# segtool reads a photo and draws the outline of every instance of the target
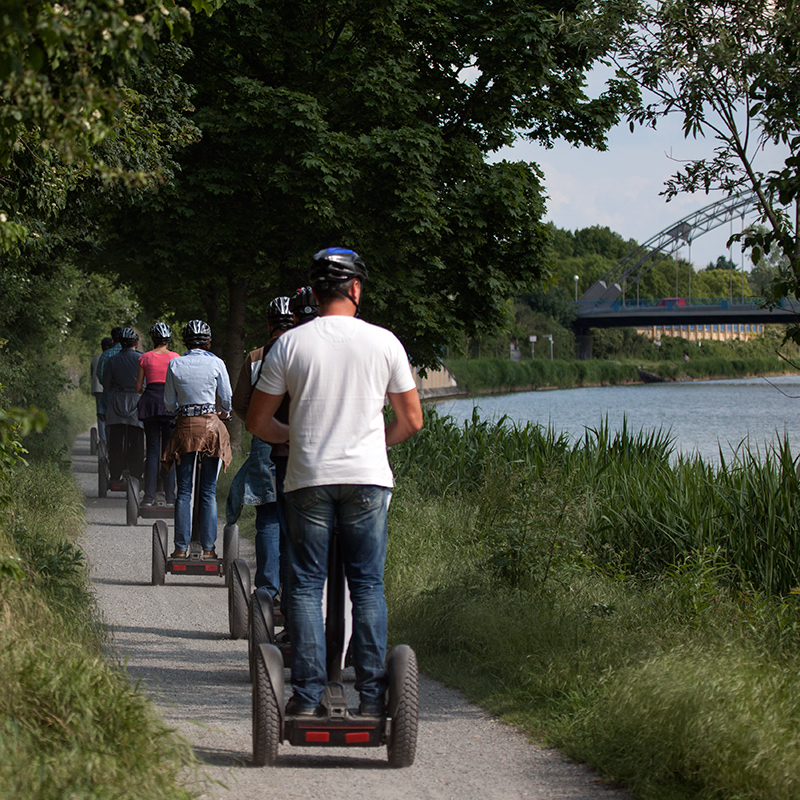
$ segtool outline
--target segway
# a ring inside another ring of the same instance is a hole
[[[237,558],[231,562],[231,568],[227,579],[228,591],[228,613],[230,634],[232,639],[241,639],[248,636],[248,601],[251,589],[251,580],[249,567],[245,559]]]
[[[131,526],[138,525],[138,518],[149,519],[157,519],[162,518],[174,519],[174,505],[167,505],[164,492],[161,488],[161,476],[159,476],[158,487],[154,502],[151,506],[142,506],[141,501],[140,480],[134,476],[128,476],[126,491],[126,525]]]
[[[105,498],[109,491],[123,492],[127,492],[127,477],[125,473],[119,480],[112,480],[110,476],[110,467],[106,442],[98,441],[97,453],[98,457],[98,497]]]
[[[178,575],[213,575],[228,578],[231,572],[233,562],[239,558],[239,533],[237,525],[226,525],[223,534],[223,556],[204,560],[202,545],[200,539],[200,503],[198,502],[200,461],[202,457],[196,459],[193,487],[192,510],[192,531],[187,555],[181,558],[173,558],[169,556],[169,540],[166,522],[160,518],[154,523],[152,533],[152,570],[151,581],[152,585],[164,585],[166,573]]]
[[[386,710],[382,717],[366,717],[349,708],[341,679],[344,660],[345,624],[344,602],[345,584],[342,561],[335,536],[332,541],[328,580],[326,630],[328,683],[317,716],[290,716],[285,713],[284,684],[284,657],[279,647],[269,641],[254,645],[252,661],[253,681],[253,761],[256,766],[271,766],[276,764],[280,742],[286,741],[295,746],[322,747],[387,747],[389,766],[397,768],[410,766],[414,762],[418,727],[418,668],[415,654],[408,645],[399,645],[392,648],[387,655],[388,686],[386,694]]]

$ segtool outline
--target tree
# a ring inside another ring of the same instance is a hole
[[[7,0],[0,9],[0,252],[4,255],[0,275],[0,344],[4,347],[0,375],[5,401],[53,407],[67,380],[62,363],[65,344],[71,334],[88,337],[96,348],[101,328],[107,333],[110,315],[134,314],[134,304],[123,289],[101,277],[89,278],[75,264],[83,261],[96,238],[97,208],[124,201],[124,191],[113,187],[152,186],[171,177],[171,148],[190,139],[194,130],[185,117],[187,90],[170,70],[180,59],[180,45],[166,41],[169,33],[180,36],[191,30],[189,11],[172,0],[137,2],[135,10],[118,1],[90,0],[56,3],[33,0]],[[191,7],[209,12],[216,3],[198,0]]]
[[[56,211],[63,209],[68,193],[89,174],[98,174],[107,182],[122,178],[141,182],[144,174],[119,169],[119,165],[107,162],[96,146],[119,133],[134,124],[140,99],[128,80],[156,57],[165,27],[177,37],[191,31],[191,13],[174,0],[143,0],[132,10],[123,3],[106,0],[75,0],[61,4],[36,0],[7,0],[0,10],[0,167],[3,171],[0,186],[0,250],[21,244]],[[193,0],[194,9],[210,12],[216,3],[212,0]]]
[[[717,256],[716,262],[711,262],[707,265],[706,269],[710,271],[715,270],[719,270],[732,271],[736,270],[736,266],[731,259],[724,255]]]
[[[524,293],[543,272],[547,234],[540,174],[533,165],[504,162],[488,165],[485,156],[512,142],[518,132],[548,144],[556,137],[603,148],[605,131],[616,121],[622,95],[616,83],[595,100],[584,94],[584,74],[609,44],[606,30],[586,24],[579,4],[548,8],[514,1],[435,0],[254,2],[230,0],[208,20],[198,22],[183,77],[197,88],[195,121],[203,138],[183,151],[175,183],[116,221],[117,243],[107,254],[154,307],[178,304],[178,315],[203,314],[223,336],[228,367],[234,371],[248,343],[247,331],[264,327],[251,321],[273,295],[286,294],[305,281],[310,255],[319,247],[343,243],[361,252],[371,273],[362,314],[395,330],[419,365],[433,366],[447,344],[478,337],[507,322],[507,298]]]
[[[800,298],[800,239],[797,232],[800,215],[800,108],[795,100],[800,96],[800,18],[792,0],[641,0],[618,43],[616,61],[621,79],[630,79],[642,89],[645,99],[630,109],[630,123],[656,126],[661,118],[675,113],[682,117],[685,137],[712,136],[716,143],[710,157],[686,161],[667,183],[665,193],[669,199],[680,192],[719,190],[728,194],[746,189],[756,191],[764,228],[731,238],[743,240],[757,264],[763,253],[777,247],[787,258],[790,266],[764,292],[770,304],[790,295]],[[756,156],[766,146],[780,146],[788,151],[783,168],[766,174],[756,167]],[[791,327],[788,334],[800,343],[800,326]],[[625,0],[623,8],[631,12],[631,5]]]

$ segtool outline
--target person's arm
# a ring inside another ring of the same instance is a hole
[[[171,368],[172,360],[168,367],[165,381],[164,394],[164,404],[168,411],[175,413],[178,409],[177,393],[174,382],[174,376]]]
[[[418,432],[423,427],[423,418],[421,406],[417,389],[415,388],[409,391],[400,393],[388,393],[389,402],[395,414],[395,418],[390,422],[386,429],[386,443],[387,447],[403,442]]]
[[[249,356],[245,360],[240,371],[233,393],[232,400],[233,411],[244,421],[246,418],[253,388],[252,379],[252,366],[253,362]]]
[[[274,416],[283,399],[284,395],[273,395],[254,389],[246,419],[245,426],[248,432],[264,441],[272,443],[282,443],[289,441],[289,426],[276,420]]]
[[[111,377],[112,370],[106,364],[106,368],[102,371],[102,377],[101,381],[104,387],[104,391],[108,392],[111,390],[111,386],[112,382]]]
[[[139,363],[136,384],[136,391],[141,394],[144,390],[145,382],[145,374],[144,369],[141,363]]]
[[[219,369],[216,381],[216,391],[222,411],[218,414],[222,420],[230,417],[231,411],[232,390],[226,366],[220,359],[219,362]]]

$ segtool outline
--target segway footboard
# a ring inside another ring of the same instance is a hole
[[[387,722],[385,718],[360,717],[348,709],[344,686],[339,683],[330,683],[326,688],[325,695],[321,704],[323,715],[315,717],[284,717],[284,736],[292,746],[315,747],[380,747],[386,743],[386,726]]]
[[[222,559],[218,559],[205,560],[190,553],[187,557],[181,558],[169,558],[167,564],[167,572],[179,575],[216,575],[221,577],[225,574]]]

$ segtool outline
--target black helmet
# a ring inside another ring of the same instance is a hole
[[[187,322],[182,331],[182,338],[186,346],[191,349],[200,345],[208,343],[211,339],[211,329],[208,323],[202,320],[195,319]]]
[[[138,343],[139,337],[135,330],[129,327],[120,328],[119,336],[119,340],[123,347],[133,347]]]
[[[123,327],[121,326],[116,326],[111,329],[110,334],[113,341],[118,343],[120,341],[120,337]]]
[[[169,325],[163,322],[157,322],[149,329],[149,336],[153,342],[161,343],[170,342],[172,339],[172,331]]]
[[[103,352],[111,348],[114,344],[114,340],[110,337],[104,337],[101,341],[101,348]]]
[[[293,319],[290,307],[290,298],[285,296],[275,297],[269,304],[267,311],[267,318],[270,325],[285,330],[293,326]]]
[[[314,295],[311,286],[299,287],[289,301],[289,310],[296,316],[298,323],[304,322],[318,315],[319,311],[319,305],[317,299]]]
[[[313,257],[311,267],[311,284],[322,282],[338,283],[348,281],[354,278],[358,278],[363,281],[368,277],[364,262],[353,250],[336,247],[320,250]]]

